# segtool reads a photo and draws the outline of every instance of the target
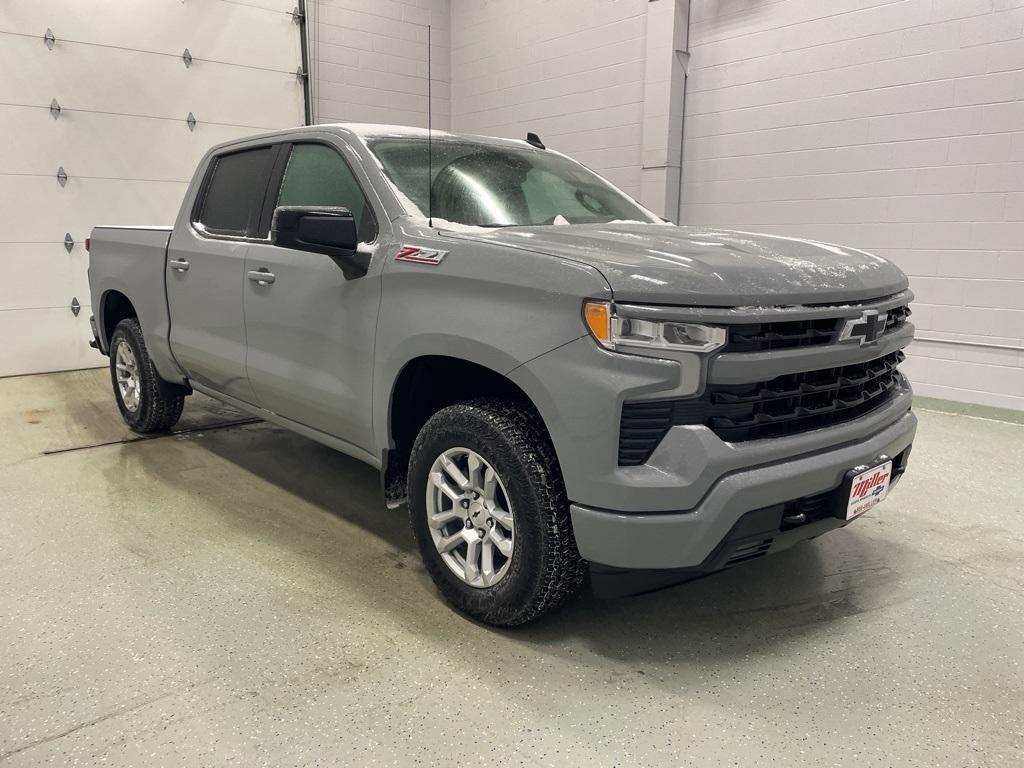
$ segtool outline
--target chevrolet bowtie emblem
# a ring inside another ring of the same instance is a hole
[[[859,318],[847,320],[839,336],[839,342],[857,340],[862,346],[874,342],[883,334],[887,320],[887,313],[874,310],[865,310]]]

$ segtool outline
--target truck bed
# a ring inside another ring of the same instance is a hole
[[[89,279],[91,298],[97,324],[101,351],[108,354],[107,342],[114,328],[105,328],[104,307],[106,302],[114,291],[130,298],[137,312],[145,337],[148,350],[158,370],[172,380],[178,372],[168,345],[169,329],[165,280],[167,248],[172,230],[171,226],[101,226],[93,227],[90,239],[89,264]]]

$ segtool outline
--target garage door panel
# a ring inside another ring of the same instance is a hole
[[[70,232],[76,241],[81,241],[96,224],[171,225],[188,184],[182,183],[75,178],[74,167],[67,170],[71,176],[62,190],[54,178],[20,177],[14,185],[8,180],[0,184],[0,207],[9,221],[17,222],[17,240],[24,242],[52,242],[62,240],[65,232]]]
[[[187,46],[194,57],[294,72],[301,59],[297,26],[290,15],[295,3],[264,0],[260,3],[244,4],[225,2],[169,2],[165,0],[133,0],[130,15],[123,0],[94,0],[56,4],[30,0],[5,0],[0,7],[0,29],[37,36],[33,44],[43,47],[42,38],[47,28],[52,29],[57,40],[53,56],[82,43],[89,43],[163,53],[178,57]],[[240,45],[236,36],[238,29],[244,29],[249,45]]]
[[[88,303],[87,256],[83,241],[77,243],[69,254],[62,243],[0,243],[0,269],[5,278],[0,283],[0,311],[44,308],[69,307],[73,297],[77,297],[80,303]]]
[[[88,319],[92,308],[85,304],[77,317],[67,308],[0,311],[0,335],[4,340],[4,353],[0,358],[0,376],[7,376],[43,372],[106,366],[106,359],[89,346],[91,331]]]
[[[49,105],[52,98],[68,109],[185,119],[190,110],[198,120],[260,128],[273,128],[293,125],[294,115],[302,115],[302,84],[295,75],[206,63],[196,63],[188,70],[176,59],[137,52],[86,46],[78,46],[55,55],[32,39],[7,37],[0,49],[0,72],[18,72],[18,77],[0,78],[0,103]],[[292,107],[282,112],[281,105]]]
[[[200,159],[210,146],[254,133],[255,129],[198,122],[194,131],[188,129],[185,120],[127,119],[122,116],[80,112],[68,112],[55,121],[42,109],[0,105],[0,124],[16,139],[0,143],[0,168],[5,173],[54,175],[60,165],[80,176],[189,181]]]
[[[245,0],[241,2],[161,0],[46,0],[3,0],[0,4],[0,178],[0,206],[6,226],[0,231],[0,263],[6,279],[0,290],[0,333],[19,342],[7,345],[0,359],[0,376],[103,364],[89,346],[88,305],[76,319],[68,308],[73,296],[83,305],[89,301],[85,239],[96,224],[171,225],[200,157],[213,145],[269,129],[302,124],[304,87],[294,74],[300,63],[300,33],[290,15],[294,0]],[[50,51],[41,38],[50,27],[58,40]],[[56,120],[49,115],[50,100],[57,99],[63,109]],[[62,244],[67,231],[76,242],[69,255]],[[180,58],[186,46],[194,57],[190,68]],[[198,120],[192,131],[185,122],[190,111]],[[58,167],[68,174],[65,186],[58,184]]]

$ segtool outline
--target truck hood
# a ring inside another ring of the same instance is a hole
[[[606,276],[616,301],[703,306],[758,306],[812,303],[843,303],[877,298],[906,290],[909,281],[900,269],[885,259],[860,250],[796,238],[717,229],[636,223],[519,227],[446,233],[453,237],[473,239],[563,257],[593,266]]]

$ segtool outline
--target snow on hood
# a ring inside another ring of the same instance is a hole
[[[907,278],[893,263],[865,251],[793,237],[705,228],[625,222],[604,224],[500,228],[473,232],[453,233],[453,237],[485,241],[571,259],[591,265],[606,277],[617,301],[710,306],[765,306],[813,303],[837,303],[875,299],[907,289]]]

